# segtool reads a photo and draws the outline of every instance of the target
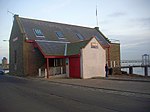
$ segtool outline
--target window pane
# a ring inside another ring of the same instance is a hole
[[[62,32],[61,31],[57,31],[56,34],[58,38],[64,38],[64,36]]]
[[[41,30],[39,29],[33,29],[34,32],[37,37],[44,37],[44,36]]]

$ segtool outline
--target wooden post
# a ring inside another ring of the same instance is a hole
[[[110,47],[108,47],[108,67],[110,67]]]
[[[114,67],[116,67],[116,64],[114,60]]]
[[[45,69],[45,78],[47,78],[47,69]]]
[[[45,58],[47,59],[46,63],[47,61],[46,66],[47,64],[47,78],[49,78],[49,58]]]
[[[148,76],[148,66],[145,66],[144,69],[145,76]]]
[[[133,74],[133,67],[131,65],[129,68],[129,74]]]
[[[113,67],[112,62],[112,60],[110,64],[112,65],[110,67],[112,68]]]

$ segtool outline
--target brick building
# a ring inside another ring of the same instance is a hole
[[[10,37],[10,73],[16,75],[24,76],[40,75],[44,74],[48,77],[52,75],[65,74],[69,77],[78,78],[88,78],[100,76],[103,77],[105,76],[105,70],[104,68],[107,61],[110,67],[110,61],[114,59],[120,62],[120,51],[115,53],[114,49],[120,49],[120,45],[113,44],[109,42],[107,38],[100,32],[98,28],[91,28],[79,26],[65,24],[45,21],[25,18],[20,17],[17,15],[15,15],[12,29]],[[118,56],[112,56],[116,54]]]

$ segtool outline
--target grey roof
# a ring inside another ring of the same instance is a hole
[[[90,40],[91,39],[79,42],[71,43],[67,45],[67,53],[68,57],[70,55],[76,55],[80,53],[80,50],[86,46]]]
[[[91,28],[79,26],[65,24],[52,22],[45,21],[32,19],[23,18],[19,17],[20,22],[25,32],[28,37],[29,40],[42,40],[59,41],[73,42],[76,42],[81,41],[76,34],[78,33],[82,35],[84,39],[85,40],[89,39],[94,36],[96,36],[100,43],[105,46],[108,46],[108,43],[105,37],[102,33],[98,31],[94,28]],[[36,36],[33,31],[33,29],[40,29],[44,35],[44,39],[43,37],[36,37]],[[59,39],[57,35],[56,37],[56,33],[57,31],[61,31],[63,34],[65,39]]]
[[[36,42],[40,48],[39,48],[44,55],[49,56],[67,56],[80,54],[80,49],[81,49],[87,45],[87,43],[92,39],[88,39],[90,40],[83,41],[72,43],[63,42],[55,41],[46,41],[36,40]]]
[[[51,56],[64,56],[65,49],[65,45],[66,43],[51,42],[49,41],[45,42],[47,41],[36,41],[36,42],[44,54],[48,56],[48,55]]]

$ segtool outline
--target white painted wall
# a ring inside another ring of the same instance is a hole
[[[86,47],[81,50],[81,59],[80,57],[81,61],[81,77],[84,78],[100,77],[105,77],[105,68],[106,60],[105,49],[102,48],[102,47],[94,37],[86,46]],[[95,42],[98,43],[98,47],[97,49],[95,48],[91,48],[91,42]]]

